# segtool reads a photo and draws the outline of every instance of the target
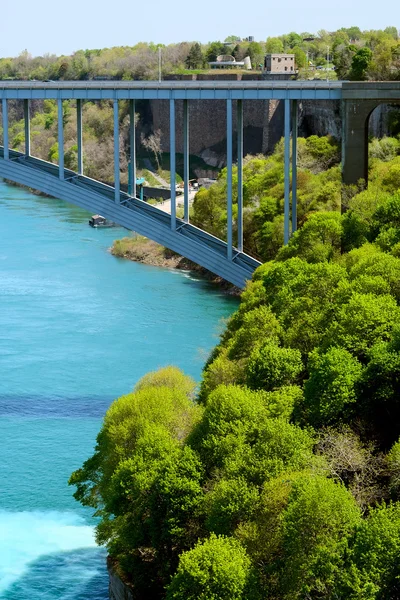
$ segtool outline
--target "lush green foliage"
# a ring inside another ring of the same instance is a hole
[[[249,157],[245,160],[243,177],[244,181],[243,197],[244,207],[244,244],[248,252],[265,260],[274,258],[283,243],[283,216],[284,196],[283,141],[280,141],[271,157],[267,158],[263,156]],[[341,176],[337,165],[340,159],[338,144],[332,138],[311,136],[306,139],[302,138],[298,140],[299,159],[298,186],[298,215],[300,223],[304,223],[309,215],[316,211],[327,210],[339,210],[341,199]],[[211,233],[223,239],[226,237],[226,170],[222,169],[217,182],[209,189],[201,189],[195,198],[191,217],[192,221]],[[311,245],[315,237],[320,235],[328,245],[328,237],[340,238],[334,224],[327,221],[326,231],[320,233],[306,232]],[[237,171],[234,166],[233,175],[234,203],[233,208],[234,218],[237,214],[236,193]]]
[[[209,539],[202,543],[197,544],[193,549],[182,554],[177,571],[168,587],[167,600],[244,600],[249,597],[256,598],[256,588],[252,580],[252,572],[251,562],[244,549],[239,542],[231,538],[217,537],[213,534]]]
[[[313,600],[383,600],[399,597],[400,497],[400,194],[397,141],[372,142],[371,182],[368,190],[350,191],[346,213],[331,210],[329,185],[336,181],[338,168],[330,166],[336,151],[329,139],[302,141],[300,156],[315,172],[304,170],[309,192],[304,191],[304,200],[313,196],[312,177],[326,185],[319,209],[304,210],[302,226],[284,249],[277,242],[276,257],[260,267],[242,295],[242,301],[206,364],[199,391],[188,377],[171,367],[146,375],[130,394],[117,400],[107,411],[94,454],[71,477],[76,499],[95,509],[100,518],[96,535],[132,582],[139,597],[224,599]],[[272,223],[279,200],[280,146],[270,159],[253,158],[247,162],[246,196],[264,198],[262,224]],[[199,206],[205,215],[224,188],[220,181],[209,192],[200,194]],[[216,203],[214,227],[222,225],[222,204]]]

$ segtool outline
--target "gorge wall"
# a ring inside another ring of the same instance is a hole
[[[134,600],[133,594],[129,587],[123,582],[117,573],[112,564],[110,559],[108,559],[107,564],[108,573],[109,577],[109,600]]]
[[[226,164],[226,102],[221,100],[204,100],[200,101],[190,101],[189,110],[190,154],[201,157],[209,166],[221,168]],[[283,102],[275,100],[243,101],[244,151],[244,155],[262,153],[267,154],[273,151],[276,144],[283,135],[284,127],[284,117]],[[320,135],[331,135],[339,139],[341,138],[341,125],[340,102],[325,101],[315,102],[308,101],[299,103],[299,136]],[[160,129],[162,152],[170,152],[169,127],[169,101],[150,101],[150,110],[148,111],[154,132]],[[183,153],[183,101],[176,101],[176,153]],[[233,100],[233,152],[236,156],[236,102]]]
[[[226,164],[226,101],[208,100],[196,101],[189,102],[190,154],[201,157],[208,166],[220,168]],[[276,144],[283,135],[284,127],[284,117],[283,102],[275,100],[243,101],[244,149],[244,155],[262,153],[267,154],[273,151]],[[299,101],[299,136],[307,137],[311,135],[330,135],[341,141],[342,130],[341,101],[310,101]],[[153,130],[161,130],[162,152],[169,152],[169,101],[150,101],[146,110],[146,124]],[[374,110],[370,119],[370,136],[381,137],[389,134],[389,113],[400,108],[388,105],[381,105]],[[176,153],[183,153],[183,101],[176,101]],[[236,102],[233,101],[233,153],[236,157]],[[207,79],[237,79],[231,75],[208,76]],[[261,79],[261,76],[251,75],[241,77],[248,79]],[[185,76],[191,79],[196,76]],[[175,76],[180,79],[185,77]]]

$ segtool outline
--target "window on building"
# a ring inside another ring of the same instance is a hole
[[[287,71],[287,66],[285,66],[285,71]]]

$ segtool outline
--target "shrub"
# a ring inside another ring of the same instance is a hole
[[[178,569],[167,589],[166,600],[244,600],[250,598],[256,599],[258,595],[253,580],[253,572],[251,562],[245,550],[237,540],[225,537],[218,537],[212,534],[208,539],[197,544],[193,549],[182,554],[180,558]]]
[[[362,370],[362,366],[359,361],[343,348],[332,348],[322,355],[316,351],[311,355],[308,365],[310,376],[304,386],[304,404],[308,422],[315,426],[328,425],[349,417],[357,397],[356,392],[356,385],[360,378]]]
[[[256,349],[251,355],[246,370],[246,380],[248,385],[253,389],[262,389],[271,391],[285,385],[289,385],[296,382],[303,368],[303,364],[301,358],[301,354],[298,350],[289,348],[282,348],[271,342],[266,342],[260,349]]]

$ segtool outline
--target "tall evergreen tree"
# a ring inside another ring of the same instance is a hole
[[[201,48],[200,43],[196,43],[191,46],[188,56],[185,60],[185,63],[189,69],[202,68],[204,59]]]

